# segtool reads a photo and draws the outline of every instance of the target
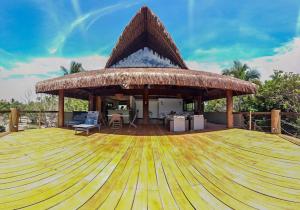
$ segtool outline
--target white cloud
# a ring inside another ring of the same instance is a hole
[[[247,61],[243,61],[245,62],[250,66],[257,69],[261,72],[262,76],[262,79],[265,80],[273,73],[273,70],[282,70],[288,72],[300,73],[300,38],[298,37],[292,40],[281,47],[274,49],[275,55],[271,56],[267,56],[254,59]]]
[[[27,62],[18,62],[13,69],[5,69],[2,67],[0,67],[0,99],[5,99],[9,100],[12,98],[22,101],[24,101],[24,97],[27,91],[34,93],[35,91],[35,84],[39,81],[44,79],[36,77],[37,74],[49,75],[54,76],[50,73],[55,73],[60,71],[60,66],[69,67],[71,61],[80,62],[86,70],[91,70],[100,69],[104,67],[107,61],[107,57],[96,55],[92,56],[67,58],[54,57],[46,58],[36,58],[31,60]],[[14,74],[15,75],[23,76],[20,78],[13,78]]]
[[[67,58],[54,57],[46,58],[36,58],[26,62],[18,62],[13,69],[6,69],[0,66],[0,99],[6,99],[15,98],[23,101],[25,93],[29,90],[34,91],[34,87],[37,81],[42,80],[35,75],[40,74],[51,75],[51,74],[59,71],[60,66],[64,66],[68,67],[73,60],[82,63],[84,68],[88,70],[96,69],[100,69],[104,67],[107,60],[107,57],[96,55],[91,56]],[[253,68],[257,69],[261,72],[263,80],[268,79],[273,72],[274,68],[288,72],[300,73],[300,61],[299,57],[300,53],[300,36],[287,43],[281,47],[274,49],[274,56],[266,56],[249,60],[241,61],[246,63]],[[220,73],[226,63],[203,62],[191,61],[186,61],[186,62],[190,69],[207,71],[210,72]],[[8,79],[7,77],[14,75],[24,75],[24,78],[14,78]]]
[[[10,79],[4,80],[6,79],[0,79],[0,99],[4,99],[9,100],[12,98],[13,98],[19,101],[25,101],[25,94],[28,92],[32,92],[34,97],[35,93],[35,88],[34,88],[36,83],[41,80],[42,79],[40,79],[36,77],[27,77],[29,78],[15,79]]]
[[[84,68],[88,70],[99,69],[104,67],[107,60],[107,57],[96,55],[92,55],[94,56],[78,57],[67,58],[57,57],[47,57],[35,58],[27,62],[17,62],[12,69],[4,69],[2,66],[2,70],[0,75],[0,79],[6,78],[15,75],[21,75],[28,76],[38,74],[45,74],[43,75],[52,74],[58,72],[61,66],[68,68],[71,61],[75,61],[81,63]]]
[[[194,27],[195,11],[195,0],[188,0],[188,25],[190,36],[193,32]]]
[[[266,33],[265,33],[262,31],[258,30],[254,27],[243,25],[244,26],[239,26],[239,28],[238,28],[240,33],[245,37],[246,36],[251,37],[255,37],[255,39],[257,39],[265,41],[269,41],[274,39],[274,38]]]
[[[59,50],[63,48],[65,42],[70,34],[78,27],[82,27],[82,26],[85,22],[89,21],[87,26],[84,30],[88,30],[97,20],[105,15],[109,14],[118,10],[130,7],[136,4],[137,4],[137,2],[124,4],[123,2],[119,3],[102,8],[94,10],[85,14],[77,16],[77,18],[71,23],[55,37],[48,50],[50,54],[54,54],[58,52]],[[79,9],[79,5],[78,4],[77,7],[75,3],[75,8],[78,7],[77,10]],[[75,2],[77,1],[73,1],[73,7]]]
[[[300,36],[300,9],[299,9],[297,21],[296,28],[296,35],[299,36]]]
[[[247,63],[250,67],[259,70],[262,76],[262,80],[269,79],[269,76],[272,75],[274,70],[282,70],[288,72],[300,73],[300,37],[295,37],[292,41],[288,42],[282,46],[274,49],[274,55],[270,56],[266,56],[260,57],[254,59],[246,60],[241,60],[241,62]],[[206,62],[190,61],[186,61],[187,64],[191,69],[200,70],[211,72],[220,73],[224,67],[229,67],[232,65],[232,61],[228,62],[229,61],[223,62]],[[226,53],[230,53],[230,50],[213,48],[213,49],[206,50],[198,49],[196,53],[203,54],[208,54],[212,55],[216,54],[225,55]]]
[[[221,65],[220,65],[216,63],[209,63],[193,61],[186,61],[187,66],[191,69],[194,70],[206,71],[208,72],[221,73],[222,69]]]

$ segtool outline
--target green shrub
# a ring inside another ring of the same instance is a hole
[[[6,130],[4,126],[0,125],[0,132],[5,132],[5,130]]]

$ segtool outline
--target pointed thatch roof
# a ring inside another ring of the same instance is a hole
[[[148,47],[162,56],[169,59],[172,63],[178,66],[183,69],[188,69],[180,54],[174,42],[162,23],[156,15],[147,7],[142,7],[126,27],[119,39],[105,67],[109,68],[121,60],[140,49],[146,47]]]
[[[69,97],[87,99],[90,94],[96,95],[115,94],[121,92],[131,95],[141,95],[144,85],[150,85],[149,94],[158,95],[165,95],[166,91],[172,94],[179,94],[180,91],[187,95],[197,96],[198,95],[203,95],[205,100],[221,98],[225,97],[225,90],[232,90],[234,95],[251,94],[256,92],[256,85],[248,82],[227,76],[201,71],[189,70],[181,57],[179,52],[176,46],[162,24],[158,19],[147,7],[143,7],[136,15],[125,29],[111,55],[106,65],[106,68],[101,70],[87,71],[79,73],[42,81],[36,84],[36,92],[41,93],[58,94],[58,90],[65,89],[65,96]],[[120,68],[114,67],[118,62],[144,47],[150,48],[161,56],[170,60],[177,68],[150,67],[144,68],[134,66],[130,68],[124,67]]]

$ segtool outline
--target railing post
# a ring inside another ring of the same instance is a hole
[[[227,128],[233,128],[233,95],[232,90],[226,90],[226,108]]]
[[[59,90],[59,96],[58,111],[58,127],[63,127],[64,125],[64,90]]]
[[[249,130],[252,130],[252,113],[250,110],[249,115]]]
[[[10,132],[18,132],[19,115],[19,113],[17,109],[18,108],[10,108],[11,114],[10,112],[9,119],[9,126]]]
[[[273,109],[271,112],[271,133],[276,134],[280,134],[281,132],[281,121],[280,112],[282,111]]]
[[[41,128],[41,112],[40,110],[38,115],[39,121],[39,128]]]

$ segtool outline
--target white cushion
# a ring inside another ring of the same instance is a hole
[[[193,116],[192,125],[192,129],[195,130],[200,130],[204,129],[204,116],[202,115],[195,115]]]
[[[183,116],[174,116],[174,132],[180,132],[185,131],[185,117]]]

